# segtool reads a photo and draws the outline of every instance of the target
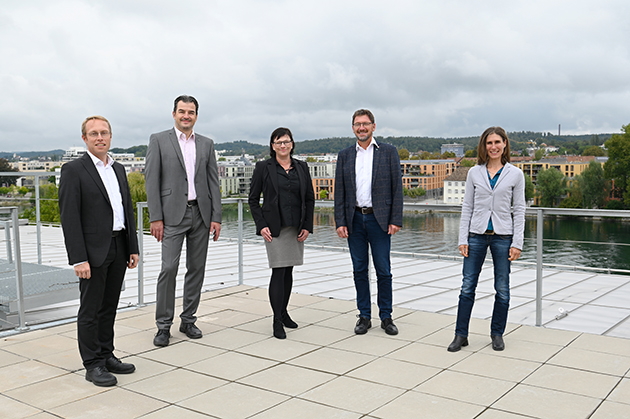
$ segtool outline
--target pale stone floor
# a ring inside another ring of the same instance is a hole
[[[364,337],[352,334],[356,314],[348,253],[307,248],[305,266],[295,268],[295,284],[289,312],[301,327],[288,331],[287,340],[273,339],[266,285],[269,275],[263,245],[245,244],[245,285],[238,285],[236,244],[222,240],[211,245],[208,261],[207,282],[198,314],[203,339],[189,340],[174,327],[170,346],[162,348],[153,347],[155,278],[159,269],[159,247],[147,239],[145,259],[145,306],[137,306],[137,273],[129,271],[121,308],[116,323],[116,355],[137,366],[135,374],[118,376],[119,386],[101,389],[85,381],[76,342],[75,322],[34,325],[47,315],[29,312],[30,332],[0,334],[0,418],[318,418],[503,418],[630,418],[630,328],[628,324],[628,277],[575,272],[545,271],[543,327],[533,327],[533,270],[515,265],[512,277],[512,308],[503,353],[491,350],[488,317],[491,310],[491,268],[486,266],[471,326],[470,345],[456,354],[445,351],[453,336],[461,262],[417,259],[393,258],[396,307],[393,315],[401,333],[391,338],[379,326],[376,307],[373,311],[373,327]],[[64,267],[65,259],[58,229],[44,228],[43,263]],[[24,261],[35,261],[32,231],[22,233]],[[47,311],[63,318],[63,313],[76,314],[76,304]],[[555,320],[559,306],[570,312],[566,318]]]

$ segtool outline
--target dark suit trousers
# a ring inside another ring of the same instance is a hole
[[[111,240],[110,248],[105,262],[99,267],[90,266],[91,274],[91,279],[80,279],[80,306],[78,314],[78,337],[79,349],[85,369],[89,369],[105,365],[105,360],[113,355],[114,345],[114,323],[122,285],[127,266],[127,248],[126,237],[124,233]]]

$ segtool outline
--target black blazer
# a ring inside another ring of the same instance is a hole
[[[113,220],[113,212],[106,189],[96,168],[90,157],[86,152],[82,157],[62,165],[59,192],[59,206],[64,239],[70,265],[86,261],[92,266],[97,267],[103,264],[107,256],[111,243]],[[113,167],[119,184],[125,216],[125,229],[128,246],[128,259],[130,254],[138,254],[138,247],[132,201],[124,167],[119,163],[114,163]]]
[[[251,213],[256,225],[256,234],[261,236],[261,230],[267,226],[270,230],[272,237],[278,237],[281,229],[281,221],[278,198],[278,181],[276,169],[276,161],[273,157],[265,161],[257,162],[252,176],[248,201]],[[307,162],[292,159],[292,163],[297,172],[300,181],[301,211],[299,232],[304,229],[313,232],[313,220],[315,197]],[[264,199],[262,207],[260,205],[260,197],[262,191]]]

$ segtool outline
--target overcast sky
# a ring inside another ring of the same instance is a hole
[[[172,128],[172,99],[181,94],[191,94],[201,102],[195,131],[211,137],[218,143],[237,140],[266,143],[272,130],[279,126],[289,127],[297,140],[351,135],[351,114],[358,108],[370,108],[376,116],[376,135],[388,136],[406,135],[443,137],[478,136],[488,126],[499,125],[510,131],[541,131],[568,134],[619,132],[622,125],[630,123],[630,3],[626,0],[431,1],[427,0],[332,1],[92,0],[0,0],[0,151],[41,151],[82,145],[80,124],[87,115],[102,114],[113,124],[113,148],[147,144],[150,133]]]

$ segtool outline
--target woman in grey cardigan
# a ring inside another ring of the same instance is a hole
[[[462,208],[459,237],[459,251],[464,256],[463,279],[459,300],[455,333],[455,337],[447,351],[455,352],[468,345],[468,329],[475,296],[475,291],[488,248],[490,248],[494,267],[494,288],[496,292],[491,324],[491,334],[492,348],[498,351],[504,350],[503,334],[506,326],[510,295],[509,278],[511,261],[519,259],[523,245],[525,215],[524,174],[520,169],[510,164],[510,151],[509,140],[504,129],[499,127],[490,127],[484,131],[479,141],[477,165],[468,171],[464,200]]]

